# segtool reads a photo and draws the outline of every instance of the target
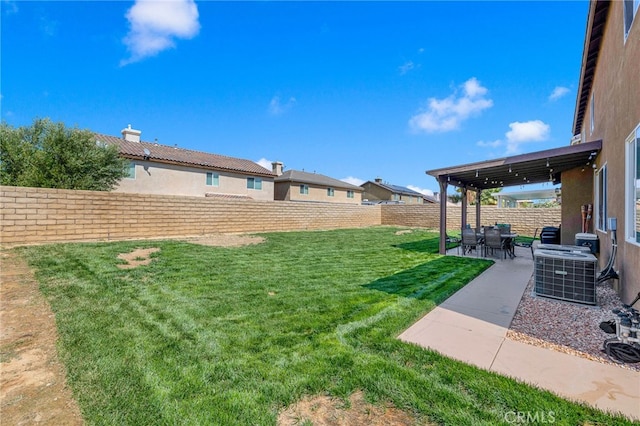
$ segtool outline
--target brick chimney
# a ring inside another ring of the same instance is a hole
[[[141,131],[132,129],[130,123],[127,128],[123,129],[121,132],[124,140],[132,142],[140,142],[140,139]]]
[[[279,176],[283,174],[283,163],[281,162],[272,162],[272,169],[273,173]]]

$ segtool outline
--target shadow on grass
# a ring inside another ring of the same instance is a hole
[[[488,267],[492,262],[486,263],[454,257],[439,257],[430,261],[387,277],[382,278],[364,285],[363,287],[404,297],[422,300],[430,300],[437,304],[439,304],[465,285],[474,277]],[[402,245],[414,246],[413,242]],[[418,242],[417,248],[419,248],[422,242]]]
[[[416,241],[398,244],[394,244],[391,246],[405,250],[414,251],[424,253],[428,253],[437,254],[439,250],[439,237],[434,237],[436,238],[432,238]]]

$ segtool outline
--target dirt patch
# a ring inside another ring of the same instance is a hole
[[[137,267],[143,265],[147,265],[151,263],[152,259],[150,255],[161,250],[158,248],[149,248],[145,249],[137,249],[129,253],[121,253],[116,257],[127,262],[126,264],[118,264],[117,267],[121,269],[129,269]]]
[[[188,242],[207,246],[230,247],[236,247],[248,245],[253,245],[262,243],[266,240],[262,237],[249,235],[235,234],[212,234],[199,237],[188,238],[183,240]]]
[[[67,425],[82,425],[83,421],[78,406],[66,384],[65,370],[57,355],[56,347],[57,333],[54,316],[48,304],[38,290],[38,286],[25,261],[12,252],[1,252],[2,267],[0,273],[0,322],[2,326],[0,330],[0,410],[2,414],[2,424],[21,425],[37,423]]]
[[[414,232],[411,230],[399,230],[394,233],[394,235],[397,235],[410,234]]]
[[[362,391],[358,391],[350,396],[348,406],[345,406],[344,401],[326,396],[306,397],[292,406],[280,413],[278,417],[278,426],[310,425],[317,426],[342,426],[357,425],[380,426],[412,426],[418,424],[417,420],[407,413],[389,405],[381,407],[370,404],[365,401]]]

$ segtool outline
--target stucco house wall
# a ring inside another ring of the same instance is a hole
[[[122,138],[95,133],[97,143],[117,146],[121,156],[130,161],[130,174],[119,182],[114,192],[149,194],[190,196],[201,196],[246,197],[257,200],[273,201],[274,197],[274,183],[275,173],[249,160],[182,148],[176,145],[172,146],[142,141],[140,137],[142,131],[129,127],[122,129]],[[209,185],[207,183],[207,173],[211,173]]]
[[[308,188],[308,194],[300,194],[300,187],[301,183],[297,183],[293,182],[288,189],[288,198],[284,198],[285,200],[292,201],[309,201],[328,202],[352,204],[361,204],[362,198],[362,193],[358,191],[353,191],[353,198],[348,198],[346,189],[334,187],[334,195],[329,197],[326,186],[318,186],[307,184]],[[282,183],[276,183],[276,187],[285,185]]]
[[[575,244],[575,235],[582,232],[582,218],[581,207],[586,204],[593,204],[593,169],[585,166],[584,170],[581,168],[575,169],[562,173],[562,192],[561,211],[562,217],[561,226],[561,243],[570,245]],[[554,223],[549,223],[548,226],[558,226]],[[587,232],[593,232],[593,226]]]
[[[282,163],[278,162],[273,162],[273,173],[278,176],[274,179],[274,196],[275,200],[308,202],[320,202],[350,204],[361,204],[362,200],[362,188],[321,174],[307,172],[295,170],[282,171]],[[301,186],[305,187],[305,193],[301,193]],[[329,188],[333,189],[333,195],[329,195]],[[353,198],[348,197],[349,190],[353,194]]]
[[[616,270],[620,269],[620,280],[612,283],[618,287],[623,301],[628,302],[640,291],[640,243],[624,238],[627,233],[625,221],[626,145],[626,139],[640,124],[640,11],[636,16],[625,41],[624,34],[624,4],[621,0],[608,3],[608,11],[586,110],[579,131],[582,142],[602,139],[602,150],[596,160],[596,171],[606,165],[607,175],[606,193],[607,217],[617,217],[617,237],[618,247]],[[610,256],[612,244],[610,230],[596,229],[601,248],[600,267],[605,265]],[[595,3],[591,3],[590,15],[592,20]],[[594,177],[592,189],[596,184],[598,177]],[[584,85],[584,74],[580,81]],[[563,203],[565,193],[563,187]],[[585,65],[583,60],[583,75]]]
[[[125,178],[120,181],[114,192],[192,196],[204,196],[211,194],[246,196],[256,200],[273,200],[274,186],[273,178],[259,177],[262,180],[262,189],[247,189],[247,177],[258,177],[252,175],[237,174],[220,171],[140,160],[131,160],[135,165],[135,178]],[[220,179],[217,186],[207,185],[207,172],[216,173]]]

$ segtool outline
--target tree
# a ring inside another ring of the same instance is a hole
[[[481,197],[481,205],[497,205],[497,199],[492,195],[501,191],[501,188],[494,188],[492,189],[488,189],[482,190]],[[455,188],[456,194],[450,195],[449,198],[451,202],[457,203],[461,201],[462,197],[462,189],[458,187]],[[467,202],[471,205],[476,204],[476,192],[468,189],[467,194]]]
[[[121,179],[127,175],[128,160],[121,158],[117,147],[97,143],[92,131],[75,128],[68,128],[62,123],[55,123],[48,119],[35,119],[32,125],[15,128],[3,122],[0,128],[0,184],[4,185],[86,190],[100,190],[104,191],[113,189]]]

